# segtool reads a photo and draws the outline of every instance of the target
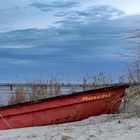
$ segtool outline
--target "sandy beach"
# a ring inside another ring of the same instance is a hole
[[[140,118],[135,116],[131,116],[128,114],[115,114],[113,115],[103,115],[95,117],[92,117],[82,121],[64,124],[55,125],[38,127],[26,128],[11,130],[1,130],[0,133],[0,140],[139,140],[140,136]]]

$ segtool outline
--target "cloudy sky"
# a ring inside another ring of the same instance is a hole
[[[130,64],[134,59],[138,48],[135,42],[126,38],[132,33],[140,31],[140,0],[67,0],[4,0],[0,0],[0,82],[12,82],[34,79],[45,79],[52,74],[55,75],[61,75],[66,81],[74,81],[80,79],[87,74],[92,74],[103,71],[114,76],[119,75],[125,71],[126,66]]]

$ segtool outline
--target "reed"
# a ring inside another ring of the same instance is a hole
[[[27,94],[25,94],[24,90],[21,86],[17,86],[15,92],[9,99],[8,103],[9,105],[13,104],[20,103],[24,102],[28,100]]]
[[[9,104],[13,104],[28,101],[35,101],[40,99],[52,97],[57,96],[64,94],[65,91],[62,91],[62,89],[67,88],[67,93],[69,93],[70,94],[75,92],[88,90],[97,88],[107,86],[113,83],[112,77],[107,75],[103,72],[100,72],[95,75],[88,75],[84,76],[82,82],[78,84],[70,83],[65,84],[59,78],[51,76],[52,77],[48,80],[44,81],[40,80],[35,80],[27,83],[30,83],[30,86],[27,87],[17,86],[14,94],[10,97],[9,102]],[[125,83],[129,81],[131,78],[131,82],[132,82],[134,78],[132,77],[134,76],[136,77],[138,75],[131,75],[134,74],[132,73],[129,68],[128,74],[120,76],[118,79],[119,83]]]
[[[88,90],[92,88],[92,89],[95,88],[103,87],[109,85],[113,83],[112,80],[111,76],[107,76],[104,72],[100,72],[95,75],[87,75],[83,78],[83,82],[82,87],[83,85],[83,90]]]
[[[33,80],[35,81],[30,82],[30,86],[24,87],[20,86],[16,86],[16,88],[15,93],[11,96],[10,97],[8,103],[10,105],[18,103],[26,102],[27,101],[35,101],[40,99],[47,98],[55,96],[57,96],[61,95],[61,83],[56,79],[52,79],[48,81],[44,81],[38,80],[39,81]]]

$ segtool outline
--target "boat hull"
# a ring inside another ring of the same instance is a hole
[[[47,99],[40,100],[36,102],[29,102],[18,104],[11,106],[1,107],[0,110],[0,130],[8,129],[12,129],[26,127],[39,126],[55,124],[70,122],[81,120],[87,118],[91,116],[98,116],[96,115],[115,113],[118,109],[122,100],[126,86],[124,85],[120,85],[122,86],[116,86],[109,88],[102,89],[96,90],[91,90],[77,93],[65,96],[56,97]]]

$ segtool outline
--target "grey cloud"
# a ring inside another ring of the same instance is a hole
[[[121,11],[116,9],[109,6],[96,6],[91,8],[86,11],[78,12],[80,11],[74,11],[68,14],[67,12],[59,13],[57,14],[60,14],[64,16],[63,20],[56,22],[60,27],[58,31],[59,34],[65,34],[65,39],[67,35],[68,36],[72,35],[74,37],[72,38],[78,39],[81,37],[85,39],[86,36],[89,39],[95,39],[97,35],[105,36],[109,36],[111,33],[112,37],[114,33],[114,35],[119,35],[116,33],[122,33],[129,29],[124,25],[121,26],[120,23],[122,19],[110,20],[118,15],[120,17],[125,14]],[[125,24],[123,20],[123,23]],[[118,24],[117,26],[115,25]]]
[[[93,21],[95,22],[100,21],[104,21],[114,19],[116,19],[125,15],[126,14],[122,11],[117,9],[110,6],[104,5],[105,6],[99,5],[97,6],[93,6],[86,10],[82,11],[76,11],[66,12],[68,11],[64,12],[59,12],[54,16],[61,17],[65,17],[63,21],[64,21],[64,22],[69,20],[70,18],[71,22],[80,21],[85,22],[89,22]],[[62,22],[61,20],[60,22]]]
[[[126,34],[126,38],[131,40],[138,41],[140,42],[139,38],[140,40],[140,29],[132,33],[128,33]]]
[[[29,6],[32,6],[42,11],[47,12],[45,11],[50,11],[58,9],[70,8],[77,5],[78,3],[74,1],[61,1],[57,0],[57,1],[43,3],[35,2],[37,3],[33,3]]]
[[[99,18],[100,20],[100,18],[104,20],[105,19],[109,19],[111,17],[116,16],[120,16],[124,15],[124,12],[115,8],[114,8],[110,6],[95,6],[86,11],[81,12],[77,12],[78,15],[81,16],[95,18]]]
[[[20,62],[27,62],[27,61],[31,62],[36,61],[40,64],[40,63],[44,64],[49,63],[63,64],[66,62],[68,62],[91,61],[91,57],[89,58],[85,56],[94,56],[97,58],[96,54],[100,54],[101,57],[103,53],[109,54],[114,53],[118,49],[124,51],[122,46],[125,46],[120,39],[123,34],[127,32],[131,32],[137,28],[131,18],[127,19],[127,16],[126,18],[114,20],[104,20],[96,22],[90,20],[86,23],[80,21],[79,19],[75,20],[70,18],[66,18],[61,22],[61,26],[57,28],[43,29],[33,29],[19,30],[2,33],[0,33],[0,57],[3,61],[5,58],[10,58],[16,60],[19,58],[20,60],[24,60]],[[76,13],[83,16],[85,14],[81,13]]]

